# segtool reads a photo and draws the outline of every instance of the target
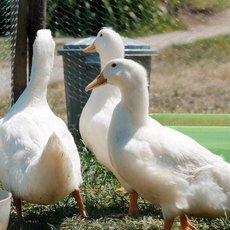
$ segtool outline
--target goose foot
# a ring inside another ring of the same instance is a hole
[[[24,222],[24,219],[22,214],[22,210],[21,199],[15,196],[13,196],[13,203],[16,209],[16,210],[18,216],[18,220],[19,218],[20,222]]]
[[[137,211],[137,206],[138,194],[137,192],[134,192],[130,193],[130,201],[129,210],[128,212],[129,216],[133,216],[135,215]]]
[[[89,217],[88,213],[83,202],[83,200],[81,196],[80,191],[79,189],[78,189],[74,191],[73,194],[74,197],[79,206],[80,211],[80,215],[85,218]]]
[[[188,218],[186,214],[180,214],[180,218],[181,230],[197,230],[188,220]]]
[[[115,190],[117,193],[121,193],[125,195],[128,193],[124,188],[125,187],[121,187]]]
[[[168,219],[164,219],[164,226],[163,230],[171,230],[172,226],[174,222],[174,218],[166,218]]]

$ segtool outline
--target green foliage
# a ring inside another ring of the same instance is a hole
[[[107,1],[107,7],[109,11],[109,19],[107,23],[113,26],[115,30],[120,32],[124,34],[128,34],[130,36],[140,35],[153,33],[167,31],[172,28],[174,29],[180,26],[180,25],[176,19],[173,15],[169,13],[166,7],[162,5],[160,1],[144,0],[145,1],[135,0],[115,0]]]
[[[130,36],[156,33],[157,32],[162,32],[183,27],[177,18],[174,11],[169,8],[173,4],[165,5],[162,1],[142,0],[115,0],[83,1],[83,0],[75,2],[70,0],[66,1],[56,0],[48,0],[48,27],[60,34],[65,34],[75,36],[83,36],[95,34],[101,27],[106,26],[112,27],[119,32]]]
[[[105,23],[105,19],[107,13],[104,6],[103,0],[91,1],[87,1],[81,0],[77,1],[69,0],[65,1],[59,0],[48,0],[48,26],[54,33],[59,34],[64,34],[72,36],[85,36],[93,33],[91,31],[98,31]]]
[[[56,35],[67,35],[80,37],[83,36],[95,35],[103,26],[113,27],[117,31],[124,35],[133,36],[140,36],[179,29],[186,28],[178,18],[177,13],[179,9],[192,9],[213,11],[217,11],[230,6],[229,0],[169,0],[171,1],[159,0],[155,1],[151,0],[99,0],[95,1],[89,0],[81,0],[77,1],[69,0],[65,1],[59,0],[48,0],[48,27],[54,31]]]

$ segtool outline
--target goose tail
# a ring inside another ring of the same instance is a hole
[[[34,201],[32,196],[27,198],[28,201],[32,203],[43,204],[48,204],[58,202],[78,188],[81,182],[81,175],[78,171],[74,170],[75,168],[68,153],[65,152],[61,140],[56,133],[53,133],[48,140],[48,141],[41,156],[32,168],[34,169],[30,171],[30,178],[37,178],[36,187],[30,188],[31,192],[31,195],[36,193],[39,194],[39,200],[37,200],[38,195]]]
[[[74,167],[75,168],[72,163],[70,156],[65,151],[60,138],[58,137],[56,133],[53,133],[50,137],[42,154],[40,164],[41,164],[43,168],[49,169],[49,173],[51,177],[52,178],[56,178],[56,182],[58,183],[71,184],[71,181],[75,182],[75,177],[74,179],[75,174],[73,171]]]

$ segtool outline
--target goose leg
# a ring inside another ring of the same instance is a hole
[[[129,213],[128,211],[129,216],[131,216],[135,215],[137,211],[137,207],[138,193],[134,191],[135,192],[130,193],[130,198]]]
[[[166,218],[168,219],[164,219],[164,226],[163,230],[171,230],[172,226],[174,222],[174,218]]]
[[[17,214],[20,221],[23,222],[24,220],[22,214],[22,210],[21,199],[15,196],[13,196],[13,203],[16,209]]]
[[[180,218],[181,230],[197,230],[188,220],[188,218],[186,214],[180,214]]]
[[[75,199],[79,206],[81,216],[87,218],[85,217],[89,217],[88,213],[84,205],[83,200],[81,196],[80,191],[81,190],[77,189],[73,192],[73,195]]]

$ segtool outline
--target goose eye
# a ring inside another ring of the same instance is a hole
[[[118,64],[114,63],[111,65],[113,68],[117,66],[117,65]]]
[[[104,35],[101,33],[100,36],[101,37]]]

